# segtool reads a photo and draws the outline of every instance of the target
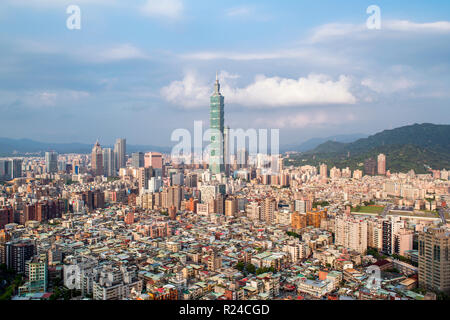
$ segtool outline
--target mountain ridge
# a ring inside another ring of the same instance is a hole
[[[349,143],[341,143],[332,141],[328,141],[318,146],[314,149],[299,155],[293,156],[286,164],[291,164],[298,165],[308,163],[308,164],[317,165],[324,163],[331,167],[332,165],[340,168],[349,167],[353,170],[358,169],[363,169],[362,163],[369,158],[376,158],[378,154],[383,153],[387,156],[387,168],[397,172],[401,172],[412,169],[419,173],[425,173],[431,168],[440,170],[445,169],[450,169],[450,125],[439,125],[428,123],[419,124],[415,124],[388,130],[385,130],[365,138]]]

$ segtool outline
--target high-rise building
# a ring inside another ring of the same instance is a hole
[[[58,170],[58,155],[56,152],[50,151],[52,152],[45,152],[45,158],[46,172],[49,173],[56,173]]]
[[[220,85],[217,74],[216,76],[215,88],[210,100],[210,129],[216,131],[211,135],[210,156],[210,160],[209,168],[212,174],[225,173],[224,158],[224,98],[220,92]]]
[[[261,220],[265,220],[268,224],[270,224],[274,223],[275,219],[275,212],[277,208],[277,203],[275,199],[269,197],[264,200],[262,207],[261,212],[262,215]]]
[[[103,169],[103,151],[98,141],[97,141],[92,150],[91,159],[91,165],[92,171],[94,176],[101,176],[104,174]]]
[[[377,163],[375,159],[371,158],[368,158],[364,163],[364,170],[365,175],[370,175],[372,176],[376,174]]]
[[[149,180],[152,178],[153,172],[152,168],[145,168],[141,167],[143,168],[139,168],[138,175],[138,181],[139,189],[148,189]]]
[[[450,231],[445,228],[427,228],[419,234],[418,244],[419,258],[418,264],[419,272],[419,285],[424,288],[435,291],[450,293]]]
[[[0,179],[10,179],[9,172],[11,171],[9,170],[10,162],[7,160],[0,160]]]
[[[25,274],[26,268],[26,262],[34,256],[35,252],[35,248],[34,244],[30,241],[26,240],[19,241],[11,242],[6,243],[6,265],[8,269],[12,269],[17,273]]]
[[[237,200],[234,198],[229,198],[225,200],[225,215],[227,216],[234,217],[237,212]]]
[[[156,169],[162,170],[163,165],[162,154],[157,152],[148,152],[150,153],[146,153],[144,157],[144,166],[147,167],[151,167],[155,170]]]
[[[23,160],[21,159],[11,159],[13,160],[9,160],[8,171],[7,176],[12,179],[18,178],[22,177],[22,164]]]
[[[327,165],[325,164],[321,164],[320,167],[320,176],[324,178],[327,178],[328,176],[328,172]]]
[[[140,152],[138,152],[132,154],[132,167],[135,168],[139,168],[144,167],[145,163],[144,158],[144,153]]]
[[[168,196],[167,200],[167,204],[168,208],[173,207],[177,210],[180,210],[181,204],[181,202],[183,198],[183,189],[179,186],[173,186],[168,188],[167,196]]]
[[[347,216],[337,216],[335,222],[335,244],[340,245],[363,254],[367,251],[368,230],[368,225],[366,220],[362,220]]]
[[[108,177],[111,177],[116,175],[116,171],[117,171],[116,167],[114,151],[110,148],[107,148],[103,149],[103,163],[104,175]]]
[[[44,293],[47,291],[48,277],[48,267],[46,259],[41,259],[37,256],[35,256],[26,262],[25,271],[25,275],[27,280],[23,286],[19,287],[19,295],[27,293]]]
[[[380,175],[386,175],[386,156],[383,154],[379,154],[377,159],[377,163],[378,173]]]
[[[117,169],[125,168],[126,166],[126,139],[120,138],[116,140],[116,143],[114,147],[114,151],[116,160],[116,165]]]
[[[237,163],[239,168],[246,168],[248,165],[248,161],[249,155],[248,151],[244,148],[245,149],[238,150],[237,153]]]

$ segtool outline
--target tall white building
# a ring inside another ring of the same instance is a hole
[[[104,175],[108,177],[110,177],[115,176],[117,171],[115,163],[115,155],[112,149],[110,148],[107,148],[103,149],[103,163]]]

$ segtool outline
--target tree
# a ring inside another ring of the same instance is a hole
[[[255,274],[256,270],[256,268],[253,264],[249,263],[246,266],[246,270],[250,273]]]
[[[236,269],[242,272],[244,270],[245,266],[243,262],[238,262],[236,265]]]

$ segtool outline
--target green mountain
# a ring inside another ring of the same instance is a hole
[[[342,143],[330,141],[324,143],[312,150],[308,152],[291,156],[286,162],[286,165],[302,165],[306,164],[317,165],[321,163],[325,163],[330,167],[335,166],[339,168],[349,167],[353,170],[358,169],[362,169],[364,161],[369,158],[376,158],[378,154],[383,153],[387,156],[387,168],[393,172],[405,172],[412,169],[417,173],[423,173],[427,172],[429,168],[438,169],[450,169],[450,125],[437,125],[425,123],[426,124],[417,124],[384,131],[351,143]]]

